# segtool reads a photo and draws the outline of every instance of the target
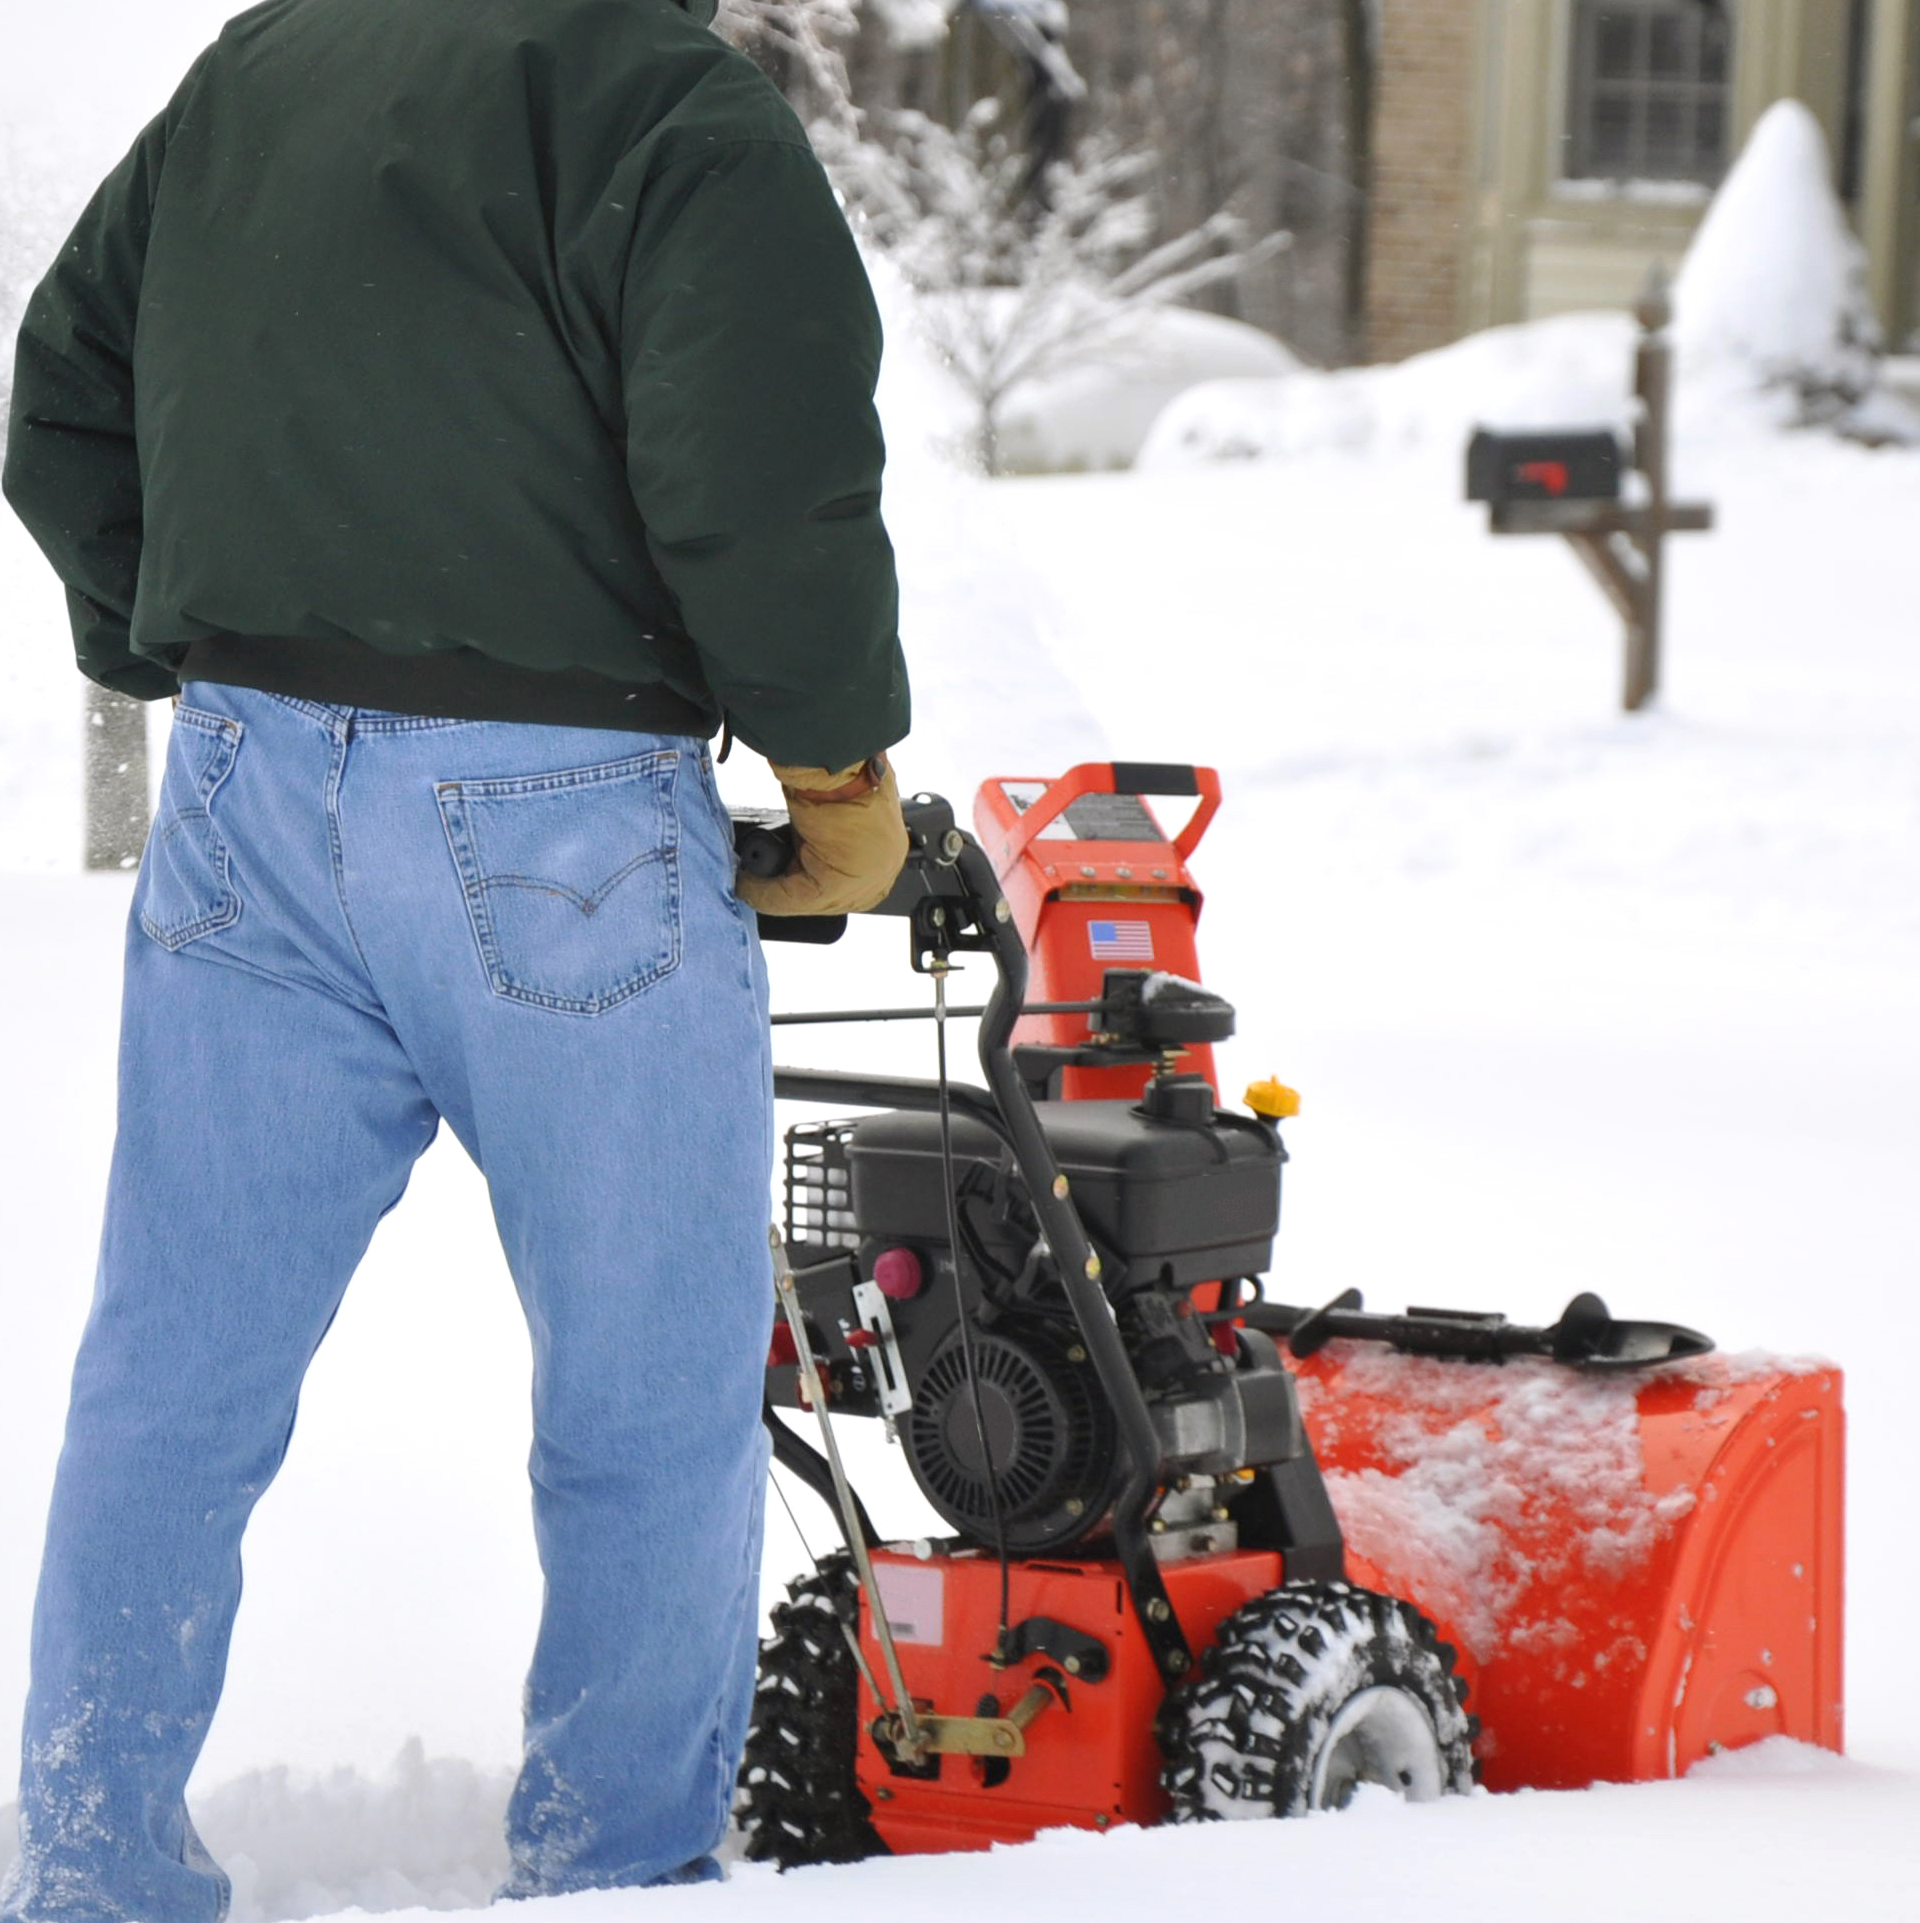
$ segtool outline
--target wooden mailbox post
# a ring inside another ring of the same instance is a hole
[[[1666,332],[1672,314],[1665,276],[1656,270],[1634,311],[1643,333],[1636,354],[1635,392],[1640,404],[1631,464],[1644,479],[1644,499],[1633,503],[1617,498],[1553,498],[1551,494],[1491,500],[1490,531],[1498,535],[1559,534],[1568,541],[1621,616],[1626,637],[1623,707],[1630,712],[1644,708],[1657,693],[1660,679],[1665,538],[1669,533],[1707,531],[1714,523],[1710,505],[1675,503],[1668,493],[1673,354]]]

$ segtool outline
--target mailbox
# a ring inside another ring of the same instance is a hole
[[[1498,505],[1513,501],[1618,500],[1621,492],[1622,453],[1619,438],[1611,429],[1504,433],[1481,429],[1474,434],[1468,449],[1467,499]]]

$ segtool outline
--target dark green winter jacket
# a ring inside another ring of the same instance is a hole
[[[373,706],[711,733],[724,716],[745,741],[780,761],[840,767],[900,738],[908,723],[892,554],[878,511],[883,448],[872,403],[880,336],[872,295],[840,210],[796,119],[764,75],[708,31],[709,0],[270,0],[230,23],[96,197],[30,305],[19,343],[4,491],[68,585],[80,668],[102,684],[151,699],[196,675]]]

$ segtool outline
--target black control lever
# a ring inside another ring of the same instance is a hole
[[[1591,1292],[1576,1295],[1553,1326],[1537,1329],[1509,1323],[1503,1315],[1415,1307],[1398,1316],[1363,1313],[1361,1292],[1351,1288],[1316,1310],[1258,1301],[1223,1314],[1267,1333],[1286,1337],[1289,1352],[1304,1359],[1334,1339],[1374,1340],[1410,1354],[1498,1363],[1513,1356],[1538,1355],[1587,1371],[1626,1370],[1692,1358],[1712,1351],[1712,1339],[1684,1326],[1649,1321],[1615,1320],[1602,1299]]]

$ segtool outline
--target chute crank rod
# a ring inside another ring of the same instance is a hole
[[[782,1234],[777,1225],[770,1225],[769,1236],[777,1295],[794,1340],[802,1383],[816,1414],[848,1542],[870,1610],[895,1700],[892,1713],[896,1716],[909,1760],[916,1760],[927,1747],[904,1678],[893,1637],[860,1524],[859,1511],[840,1456],[827,1405],[827,1399],[810,1342]]]

